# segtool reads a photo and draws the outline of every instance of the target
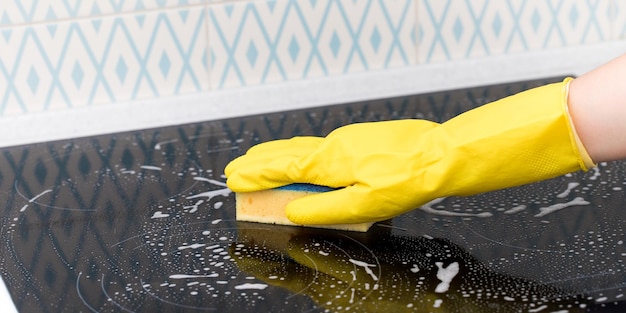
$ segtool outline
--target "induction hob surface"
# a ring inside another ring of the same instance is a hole
[[[22,312],[385,312],[601,312],[626,310],[623,300],[626,287],[626,250],[624,196],[626,169],[624,162],[606,163],[587,173],[576,173],[535,184],[468,197],[439,199],[390,221],[375,224],[368,233],[360,233],[235,222],[234,196],[224,183],[223,166],[258,142],[298,135],[325,135],[335,128],[349,123],[404,118],[423,118],[441,122],[474,107],[559,78],[352,103],[333,106],[7,148],[0,150],[0,200],[4,205],[0,235],[0,271],[17,309]]]

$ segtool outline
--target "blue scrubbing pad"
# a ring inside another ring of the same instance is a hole
[[[307,192],[318,193],[331,191],[336,189],[330,187],[318,185],[302,183],[293,183],[295,184],[291,184],[284,186],[276,188],[278,190],[285,190],[294,191]]]

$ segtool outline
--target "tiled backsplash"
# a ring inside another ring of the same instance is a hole
[[[249,0],[245,1],[191,0],[2,0],[0,4],[0,116],[7,116],[193,93],[394,68],[592,44],[622,39],[626,33],[626,1],[618,0],[481,0]]]
[[[424,63],[486,56],[598,43],[615,39],[624,34],[623,25],[620,33],[613,30],[618,28],[617,21],[626,19],[626,11],[618,16],[617,12],[626,10],[626,5],[620,0],[562,0],[556,1],[534,0],[472,1],[439,1],[419,1],[418,10],[418,19],[419,39],[418,46],[419,62]]]
[[[414,42],[416,19],[416,2],[411,0],[384,1],[380,0],[339,1],[325,0],[315,1],[305,0],[228,2],[224,5],[209,5],[208,15],[209,51],[209,61],[211,88],[218,88],[255,85],[288,80],[308,78],[411,65],[416,63],[416,46]]]

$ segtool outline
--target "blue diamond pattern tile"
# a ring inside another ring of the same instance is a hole
[[[269,9],[269,11],[273,11],[276,6],[276,1],[267,1],[266,4]]]
[[[332,52],[334,57],[338,57],[337,56],[341,47],[341,41],[338,36],[336,31],[334,31],[331,40],[329,43],[329,48],[330,48]]]
[[[8,25],[12,24],[11,20],[8,15],[6,11],[4,11],[0,19],[0,25]]]
[[[208,64],[208,53],[204,52],[202,58],[202,64],[204,69],[208,72],[209,69]]]
[[[187,10],[182,10],[180,11],[179,12],[180,16],[182,21],[186,21],[187,18],[189,14],[189,11]]]
[[[6,28],[4,29],[0,28],[0,35],[1,33],[2,37],[0,37],[0,45],[7,46],[7,43],[11,42],[11,37],[14,31],[14,29],[12,28]],[[3,38],[3,42],[2,40]]]
[[[56,24],[52,24],[47,26],[47,29],[50,34],[50,36],[54,37],[56,34],[57,26]]]
[[[234,1],[228,0],[27,0],[0,0],[0,115],[20,114],[62,107],[72,107],[234,87],[247,86],[436,62],[589,44],[626,37],[626,4],[617,0],[514,0],[500,1],[466,0],[259,0]]]
[[[534,32],[537,32],[542,22],[541,14],[540,13],[538,8],[535,8],[533,11],[531,19],[532,29],[533,27]]]
[[[159,64],[160,70],[164,77],[167,77],[169,73],[171,64],[170,60],[166,52],[164,51],[161,57]]]
[[[0,2],[0,16],[3,16],[2,11],[13,18],[6,24],[19,24],[45,22],[50,22],[75,18],[101,17],[107,15],[123,13],[128,13],[161,9],[176,8],[182,6],[202,5],[207,0],[101,0],[83,0],[79,1],[73,0],[32,0],[28,1],[18,0],[4,0]],[[1,18],[0,23],[3,23]]]
[[[253,41],[252,40],[249,44],[246,54],[247,59],[251,66],[253,67],[255,66],[258,55],[258,51]]]
[[[298,41],[295,35],[291,38],[289,45],[289,54],[293,62],[294,61],[295,62],[297,58],[300,51],[300,47],[298,43]]]
[[[231,4],[227,4],[223,6],[225,12],[228,17],[232,16],[232,12],[234,11],[235,7],[235,6]]]
[[[98,4],[99,3],[94,3],[90,11],[90,16],[98,16],[102,14],[102,12],[99,7]]]
[[[205,64],[207,41],[204,7],[195,7],[147,12],[137,15],[127,15],[18,26],[0,29],[0,75],[7,84],[0,91],[0,116],[123,101],[204,91],[209,89],[207,70]],[[121,5],[128,2],[121,1],[110,5]],[[32,67],[36,72],[36,76],[29,73]],[[98,2],[101,9],[106,2]],[[70,1],[74,5],[79,3]]]
[[[379,48],[381,43],[381,37],[380,32],[379,32],[377,27],[375,27],[370,37],[370,42],[374,51],[378,51]]]
[[[119,57],[116,67],[115,72],[116,70],[117,77],[122,84],[125,82],[127,73],[128,73],[128,67],[123,57]]]
[[[210,66],[211,68],[214,67],[215,63],[215,52],[214,54],[212,50],[211,49],[209,54],[210,56]],[[205,54],[205,61],[207,57]]]
[[[496,13],[496,14],[491,25],[492,26],[492,30],[496,37],[499,37],[503,25],[502,20],[499,13]]]
[[[76,63],[74,65],[72,72],[72,78],[77,88],[80,88],[81,84],[82,84],[84,76],[84,73],[80,64],[77,60]]]
[[[458,19],[458,16],[454,23],[453,29],[454,37],[457,41],[460,41],[463,34],[464,27],[459,17]]]
[[[39,77],[34,67],[31,67],[28,75],[27,82],[28,85],[33,93],[36,93],[40,82]]]
[[[447,0],[417,0],[418,24],[418,63],[438,62],[547,49],[597,43],[608,40],[619,26],[614,25],[619,18],[611,16],[612,8],[620,1],[608,0],[589,1],[585,0],[560,0],[552,1],[534,0],[512,1],[492,1],[470,0],[459,1]]]
[[[396,0],[392,1],[372,0],[357,1],[345,0],[319,0],[315,1],[295,0],[259,0],[261,1],[232,2],[210,5],[208,9],[211,60],[215,62],[211,68],[212,89],[218,89],[341,74],[377,69],[405,66],[416,64],[415,38],[415,0]]]
[[[91,24],[95,31],[98,32],[100,31],[100,27],[102,24],[102,20],[100,19],[94,19]]]
[[[13,96],[12,94],[8,92],[9,84],[5,76],[1,74],[1,73],[6,72],[6,69],[2,67],[2,64],[0,64],[0,108],[0,113],[5,111],[4,110],[4,104],[8,102],[7,100],[8,98]]]
[[[138,14],[134,16],[136,17],[135,18],[137,22],[137,23],[139,26],[143,26],[146,18],[146,15],[144,14]]]
[[[570,11],[569,14],[569,19],[572,27],[575,27],[577,24],[579,17],[578,9],[576,6],[572,6]]]
[[[49,8],[45,19],[47,20],[45,21],[53,21],[57,19],[56,15],[53,9],[51,8]]]

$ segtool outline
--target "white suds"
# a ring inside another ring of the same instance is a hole
[[[143,169],[150,170],[160,171],[163,169],[160,167],[147,165],[143,165],[139,167]]]
[[[543,305],[534,309],[529,309],[528,312],[533,313],[539,312],[547,308],[547,305]]]
[[[506,214],[513,214],[518,213],[526,209],[528,207],[525,205],[518,205],[504,212]]]
[[[179,140],[177,139],[172,139],[170,140],[159,142],[154,146],[155,151],[156,150],[160,150],[163,144],[172,143],[177,142]]]
[[[566,190],[556,196],[559,198],[564,198],[568,196],[572,190],[580,185],[581,184],[576,182],[573,182],[569,183]]]
[[[434,308],[439,308],[441,305],[443,301],[444,300],[438,299],[436,299],[433,305]]]
[[[170,214],[163,213],[160,211],[156,211],[151,218],[153,219],[158,218],[165,218],[170,216]]]
[[[494,215],[489,212],[475,213],[477,214],[471,213],[466,213],[456,212],[441,210],[433,208],[433,206],[439,203],[446,198],[437,198],[423,205],[420,209],[428,213],[444,216],[470,217],[490,217]]]
[[[235,289],[240,290],[247,290],[251,289],[256,290],[263,290],[267,288],[268,286],[267,284],[263,284],[243,283],[245,284],[238,285],[234,287]]]
[[[543,207],[539,209],[540,213],[536,214],[535,217],[541,217],[549,214],[563,209],[571,206],[584,205],[588,205],[591,203],[579,197],[576,197],[576,198],[568,202],[555,204],[547,207]]]
[[[190,209],[189,212],[190,213],[195,213],[198,209],[200,204],[204,203],[204,200],[198,200],[194,205],[186,206],[183,207],[183,209]]]
[[[367,263],[362,261],[351,259],[349,259],[350,262],[357,266],[363,267],[367,274],[369,274],[372,278],[372,279],[376,281],[379,279],[378,278],[373,272],[370,267],[376,267],[376,265],[370,264]]]
[[[592,180],[596,180],[601,174],[601,173],[598,167],[594,167],[589,170],[594,172],[593,173],[591,177],[588,179]]]
[[[191,249],[195,249],[200,248],[205,246],[205,244],[190,244],[192,245],[180,246],[179,245],[178,250]]]
[[[215,185],[224,187],[228,186],[226,184],[220,181],[215,180],[203,177],[195,177],[192,179],[199,181],[203,181],[208,182]]]
[[[169,278],[172,279],[180,279],[199,278],[214,278],[219,276],[216,272],[215,274],[205,275],[196,275],[178,274],[170,275]]]
[[[438,268],[437,274],[436,275],[439,280],[441,280],[441,283],[439,283],[435,290],[436,293],[443,293],[448,291],[451,282],[454,277],[459,273],[460,268],[458,262],[454,262],[448,265],[445,269],[442,262],[437,262],[435,263]]]
[[[29,203],[33,203],[34,202],[39,198],[48,193],[52,192],[52,189],[47,189],[49,190],[46,190],[35,196],[28,201]]]
[[[227,188],[223,188],[223,189],[214,190],[205,192],[199,194],[188,196],[187,195],[186,199],[194,199],[204,197],[208,198],[208,200],[215,196],[221,195],[222,196],[227,196],[232,192],[231,190]]]

